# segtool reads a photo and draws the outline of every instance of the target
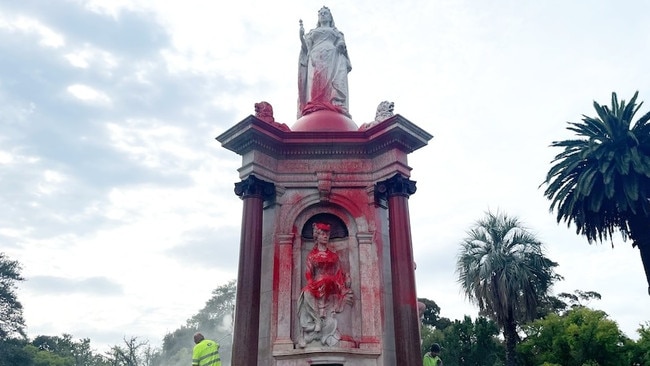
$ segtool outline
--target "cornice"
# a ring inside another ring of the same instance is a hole
[[[406,153],[410,153],[426,145],[433,136],[398,114],[364,131],[286,131],[251,115],[220,135],[216,139],[223,147],[236,153],[242,155],[254,150],[261,151],[269,155],[289,159],[295,158],[350,157],[361,157],[375,156],[392,149],[398,149]]]

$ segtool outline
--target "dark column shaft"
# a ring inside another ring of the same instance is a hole
[[[415,192],[415,182],[398,175],[382,183],[388,201],[390,249],[395,339],[396,358],[398,366],[422,366],[422,360],[420,349],[419,321],[417,309],[416,289],[408,204],[408,196]]]
[[[389,208],[389,219],[391,267],[396,348],[398,365],[407,365],[411,366],[422,365],[422,359],[420,353],[420,343],[415,280],[408,208],[408,199],[404,196],[393,196],[388,198]]]
[[[237,285],[236,302],[233,337],[232,356],[232,366],[246,366],[257,365],[258,355],[259,324],[262,241],[263,205],[265,195],[269,195],[273,188],[272,184],[260,180],[251,175],[245,180],[236,184],[235,193],[243,198],[243,209]]]

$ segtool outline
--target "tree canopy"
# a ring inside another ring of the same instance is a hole
[[[17,296],[15,291],[17,282],[25,280],[20,274],[21,268],[19,262],[14,260],[10,260],[4,253],[0,252],[0,341],[8,337],[16,335],[25,336],[24,330],[25,324],[22,311],[23,309],[22,304],[18,301]]]
[[[522,327],[526,337],[520,344],[518,348],[519,353],[525,365],[557,364],[566,366],[599,365],[629,365],[631,360],[631,351],[635,344],[621,332],[616,323],[608,318],[606,313],[578,305],[563,315],[551,314],[543,319],[537,320]]]
[[[515,346],[517,339],[516,324],[534,319],[541,304],[548,294],[552,285],[557,278],[553,270],[558,265],[544,255],[541,242],[523,226],[519,219],[503,214],[487,212],[484,218],[480,219],[468,232],[467,236],[461,243],[461,247],[458,255],[456,268],[461,289],[471,301],[477,304],[482,314],[494,320],[503,330],[506,343],[506,361],[508,366],[516,364]]]
[[[568,225],[575,224],[577,233],[585,236],[589,242],[611,238],[615,231],[620,231],[624,239],[631,238],[640,251],[650,291],[650,112],[633,121],[642,103],[636,103],[638,92],[628,102],[618,99],[616,93],[612,93],[611,107],[593,103],[597,116],[591,117],[584,115],[581,122],[569,122],[567,129],[575,133],[578,138],[553,142],[550,146],[564,149],[553,160],[544,182],[547,186],[544,195],[551,201],[550,210],[557,210],[557,222],[565,221]]]

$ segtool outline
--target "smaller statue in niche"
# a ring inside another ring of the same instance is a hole
[[[335,314],[342,312],[346,304],[351,306],[353,302],[353,293],[350,287],[350,274],[343,271],[338,254],[329,248],[330,225],[322,223],[313,223],[314,248],[308,253],[306,260],[306,285],[303,289],[298,302],[298,313],[301,332],[298,347],[305,348],[307,344],[317,340],[323,345],[330,346],[336,345],[340,339]]]

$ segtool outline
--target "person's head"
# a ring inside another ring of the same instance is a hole
[[[203,335],[199,332],[198,332],[194,334],[193,339],[195,344],[197,344],[201,342],[201,341],[205,339]]]
[[[439,354],[441,349],[439,344],[435,343],[433,343],[430,348],[430,352],[434,355],[438,355]]]
[[[334,21],[331,12],[327,7],[323,6],[318,12],[318,21],[317,26],[320,26],[327,25],[333,28],[334,26]]]
[[[314,223],[313,226],[313,232],[314,240],[316,244],[322,244],[324,245],[328,243],[330,235],[330,226],[329,224],[321,223]]]

